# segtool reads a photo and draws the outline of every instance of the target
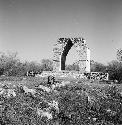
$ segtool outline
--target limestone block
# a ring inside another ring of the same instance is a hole
[[[90,60],[87,60],[86,63],[86,72],[89,73],[90,73]]]
[[[86,61],[81,61],[83,60],[79,61],[79,64],[80,72],[82,72],[82,73],[86,71]]]

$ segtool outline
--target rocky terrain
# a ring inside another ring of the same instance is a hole
[[[47,78],[26,77],[24,78],[1,78],[0,85],[0,124],[3,125],[121,125],[122,123],[122,85],[114,85],[99,83],[91,82],[87,80],[69,80],[69,79],[57,80],[50,84]]]

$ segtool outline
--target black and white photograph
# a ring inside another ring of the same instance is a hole
[[[122,0],[0,0],[0,125],[122,125]]]

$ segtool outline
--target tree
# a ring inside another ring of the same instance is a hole
[[[28,71],[41,72],[42,68],[41,70],[41,64],[40,64],[36,62],[32,61],[33,62],[26,62],[27,67],[27,71]]]
[[[10,73],[13,71],[14,67],[18,66],[17,65],[20,61],[17,57],[17,52],[13,53],[11,53],[5,54],[6,53],[1,53],[0,58],[0,69],[1,75],[5,75],[9,76],[13,74]]]
[[[119,83],[122,82],[122,63],[115,60],[111,61],[109,64],[108,62],[108,67],[107,67],[109,74],[109,78],[112,80],[118,80]]]
[[[122,62],[122,49],[118,49],[116,55],[117,53],[117,60],[121,62]]]
[[[1,53],[0,58],[0,75],[13,76],[25,76],[25,75],[27,72],[28,71],[40,72],[42,70],[41,68],[41,64],[34,62],[26,62],[28,61],[22,62],[20,61],[17,56],[17,53],[12,53],[4,54],[6,53]]]
[[[101,63],[95,62],[92,60],[91,63],[91,72],[106,72],[106,66],[105,65]]]
[[[76,70],[74,71],[79,71],[79,65],[75,64],[70,64],[72,65],[66,65],[66,68],[65,69],[69,71]]]
[[[44,71],[52,71],[53,69],[53,62],[49,59],[42,59],[41,64],[41,69]]]

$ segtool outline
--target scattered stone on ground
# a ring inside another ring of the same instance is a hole
[[[36,90],[27,88],[26,86],[23,86],[23,91],[24,89],[25,93],[30,93],[34,95],[36,92]]]
[[[44,91],[48,92],[48,94],[51,90],[51,89],[45,86],[41,85],[39,85],[38,88],[40,88]]]
[[[9,97],[13,96],[14,98],[16,95],[15,91],[12,89],[8,89],[8,91],[7,96]]]
[[[48,119],[52,119],[53,117],[52,118],[52,113],[50,113],[47,111],[42,110],[38,108],[37,109],[37,114],[42,117],[47,117]]]

